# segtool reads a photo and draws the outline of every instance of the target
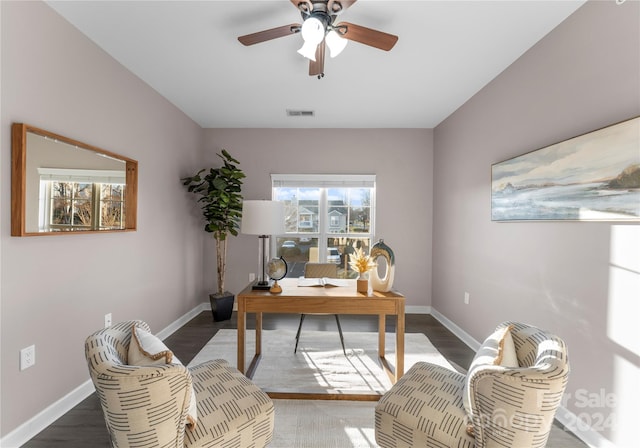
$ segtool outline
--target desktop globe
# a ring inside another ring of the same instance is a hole
[[[269,291],[273,294],[277,294],[282,292],[282,289],[278,283],[278,281],[285,277],[288,271],[288,267],[286,262],[283,257],[278,258],[274,258],[269,261],[267,265],[267,274],[274,282]]]
[[[276,281],[280,280],[286,276],[288,269],[286,262],[282,257],[278,258],[274,258],[269,261],[267,265],[267,270],[268,276],[272,279]]]

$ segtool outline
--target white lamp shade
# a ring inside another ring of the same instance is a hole
[[[255,235],[270,235],[281,234],[285,232],[284,223],[284,203],[275,201],[261,200],[243,200],[243,206],[241,228],[241,233]]]
[[[305,42],[303,45],[297,52],[308,59],[315,62],[316,60],[315,56],[317,47],[318,44],[313,43],[309,42]]]
[[[321,21],[314,17],[310,17],[305,20],[301,28],[301,33],[304,41],[317,45],[323,40],[325,32],[325,28]]]
[[[335,31],[331,30],[326,37],[326,43],[329,48],[330,52],[330,57],[333,58],[339,55],[343,51],[347,44],[348,40],[342,37]]]
[[[325,29],[323,23],[315,17],[308,17],[302,25],[301,34],[305,44],[298,50],[298,53],[312,61],[316,61],[315,55],[318,44],[323,40],[325,33]]]

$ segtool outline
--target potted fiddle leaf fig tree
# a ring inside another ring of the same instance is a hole
[[[181,179],[184,186],[198,197],[205,223],[204,230],[213,234],[216,246],[217,274],[217,292],[210,295],[213,317],[214,321],[230,320],[235,298],[233,294],[225,290],[225,282],[227,243],[229,235],[237,236],[242,215],[242,200],[241,187],[246,174],[237,166],[239,162],[230,155],[226,150],[222,149],[218,156],[223,160],[223,165],[218,168],[202,169],[193,176]]]

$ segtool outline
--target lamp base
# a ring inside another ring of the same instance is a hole
[[[252,290],[262,290],[266,291],[270,290],[271,286],[271,282],[266,282],[268,281],[263,282],[257,281],[252,285]]]

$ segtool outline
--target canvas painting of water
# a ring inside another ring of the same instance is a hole
[[[632,119],[583,135],[492,165],[492,221],[566,220],[625,221],[640,221],[640,116]]]

